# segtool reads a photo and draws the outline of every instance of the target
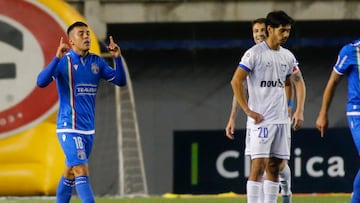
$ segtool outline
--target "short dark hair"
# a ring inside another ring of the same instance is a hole
[[[288,15],[283,11],[281,10],[277,10],[279,11],[273,11],[269,13],[268,14],[266,18],[266,26],[271,26],[272,28],[276,28],[280,26],[281,25],[285,26],[290,24],[291,26],[293,25],[295,21]]]
[[[264,18],[258,18],[252,21],[252,28],[255,24],[259,23],[262,24],[266,24],[266,19]]]
[[[74,23],[69,26],[67,30],[67,34],[69,37],[69,33],[76,27],[87,27],[89,26],[85,23],[80,21],[78,21]]]

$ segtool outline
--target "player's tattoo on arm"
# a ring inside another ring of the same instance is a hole
[[[294,77],[294,81],[297,82],[301,80],[303,80],[303,78],[301,74],[296,74]]]

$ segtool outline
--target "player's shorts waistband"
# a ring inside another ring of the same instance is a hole
[[[56,133],[75,133],[87,135],[91,135],[95,134],[95,130],[85,130],[69,129],[58,129],[57,128]]]
[[[248,120],[247,125],[247,127],[252,127],[250,128],[257,127],[258,127],[266,125],[290,125],[291,123],[290,117],[288,120],[278,121],[262,122],[258,124],[254,124],[253,122],[249,122]]]

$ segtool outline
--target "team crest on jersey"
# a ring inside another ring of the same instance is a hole
[[[76,71],[78,68],[78,64],[74,64],[74,66],[73,66]]]
[[[85,160],[86,158],[85,152],[82,150],[80,150],[77,152],[77,156],[79,160]]]
[[[282,72],[286,72],[286,66],[287,68],[286,64],[280,64],[281,70]]]
[[[93,63],[91,66],[91,70],[93,74],[98,74],[99,70],[99,68],[97,64]]]

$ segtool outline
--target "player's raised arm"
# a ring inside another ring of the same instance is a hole
[[[56,53],[56,57],[61,58],[63,57],[65,53],[69,51],[70,47],[69,49],[69,45],[63,42],[63,37],[61,37],[60,40],[59,46]]]
[[[124,64],[123,59],[121,56],[121,52],[120,48],[114,41],[112,36],[109,36],[109,44],[107,47],[108,50],[114,59],[114,69],[109,66],[106,68],[103,76],[107,81],[111,82],[116,85],[122,86],[126,85],[127,79],[126,81],[126,76]]]
[[[109,41],[110,41],[108,46],[107,47],[108,50],[111,55],[116,58],[121,56],[121,52],[120,48],[114,41],[112,36],[109,36]]]
[[[68,44],[64,43],[63,41],[63,37],[61,37],[60,40],[59,45],[57,49],[56,55],[53,59],[47,66],[47,67],[40,72],[37,79],[37,86],[42,88],[47,86],[53,81],[55,76],[54,75],[56,68],[60,60],[64,55],[65,53],[69,51],[70,48],[69,48]]]

